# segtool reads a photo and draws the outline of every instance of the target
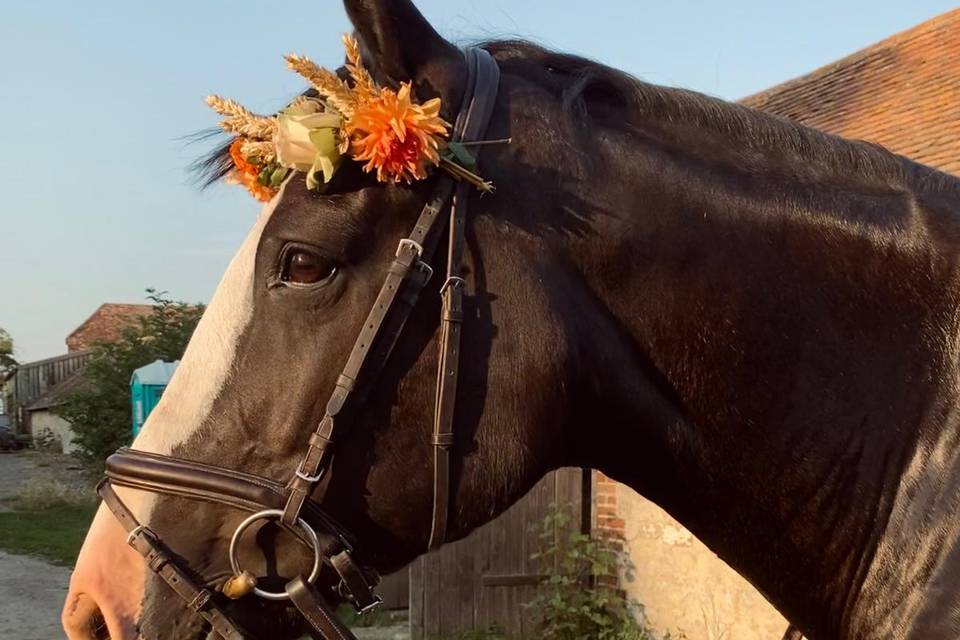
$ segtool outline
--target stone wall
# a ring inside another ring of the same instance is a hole
[[[620,538],[635,567],[634,581],[620,581],[628,596],[644,605],[649,622],[659,634],[667,633],[690,640],[781,640],[788,622],[749,584],[665,512],[630,489],[598,474],[596,489],[597,526],[612,536]]]

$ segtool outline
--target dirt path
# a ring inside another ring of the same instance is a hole
[[[59,613],[67,591],[70,569],[51,565],[41,560],[25,556],[18,556],[0,552],[0,638],[12,640],[54,640],[64,637],[59,621]]]
[[[59,624],[59,614],[67,589],[71,569],[52,565],[40,559],[27,556],[15,555],[0,551],[0,637],[4,640],[56,640],[64,637]],[[0,500],[18,493],[23,484],[39,480],[50,480],[86,482],[80,479],[75,462],[68,457],[31,453],[0,454]],[[0,503],[0,511],[9,509]]]

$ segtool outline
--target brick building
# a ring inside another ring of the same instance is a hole
[[[954,10],[803,76],[744,99],[741,103],[845,137],[867,140],[946,172],[960,175],[960,10]],[[596,482],[596,525],[622,539],[636,567],[636,580],[623,585],[629,594],[645,605],[650,621],[661,631],[683,632],[688,640],[776,640],[782,635],[787,623],[753,588],[668,515],[627,488],[599,475]]]
[[[147,304],[128,304],[104,303],[76,329],[66,337],[66,345],[69,353],[87,350],[96,342],[114,340],[120,337],[123,329],[135,324],[139,318],[149,315],[155,307]]]

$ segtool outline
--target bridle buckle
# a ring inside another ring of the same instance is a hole
[[[457,288],[464,287],[466,283],[465,279],[461,277],[457,276],[450,276],[444,283],[441,287],[439,293],[441,296],[445,293],[447,289],[452,287]]]
[[[402,256],[407,249],[412,249],[415,256],[412,266],[424,275],[422,284],[425,285],[432,277],[434,272],[432,267],[421,259],[424,253],[424,249],[422,245],[408,237],[400,240],[396,253],[397,258]]]
[[[365,606],[359,607],[354,604],[354,608],[357,614],[362,615],[366,614],[380,606],[383,602],[383,598],[378,594],[374,594],[373,601]]]
[[[410,238],[404,238],[400,240],[395,256],[400,257],[403,253],[406,248],[413,248],[417,260],[419,261],[424,252],[423,246]]]
[[[415,264],[414,267],[420,270],[425,276],[423,282],[424,286],[432,277],[434,272],[432,267],[428,264],[422,260],[418,260]]]
[[[299,466],[294,474],[302,480],[311,484],[314,484],[320,481],[324,474],[324,468],[322,468],[314,475],[308,475],[303,472]]]
[[[150,528],[143,524],[139,524],[131,530],[127,536],[126,540],[127,546],[133,546],[135,539],[141,535],[155,542],[159,540],[158,538]]]

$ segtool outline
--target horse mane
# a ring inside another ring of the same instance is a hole
[[[895,154],[881,146],[867,141],[845,139],[779,116],[689,90],[649,84],[621,71],[583,57],[555,52],[525,40],[488,41],[482,45],[498,60],[505,72],[514,73],[554,93],[574,126],[570,131],[582,131],[585,115],[595,125],[624,134],[645,138],[670,139],[674,147],[684,144],[711,147],[711,152],[722,153],[733,159],[740,170],[762,173],[773,170],[790,175],[819,177],[879,188],[897,186],[922,180],[924,187],[960,193],[960,182],[953,176]]]
[[[785,118],[693,91],[650,84],[619,70],[580,56],[556,52],[525,40],[495,40],[478,45],[493,55],[506,73],[513,73],[549,91],[560,100],[573,132],[585,132],[584,121],[627,135],[646,137],[668,135],[675,145],[704,143],[704,132],[713,132],[713,148],[733,157],[738,169],[760,173],[773,170],[792,175],[847,177],[847,182],[876,188],[895,187],[921,180],[926,188],[951,191],[960,194],[960,182],[955,177],[897,155],[874,143],[838,137]],[[228,141],[192,163],[189,169],[203,188],[225,177],[232,168]],[[194,138],[206,141],[218,132],[205,131]]]

